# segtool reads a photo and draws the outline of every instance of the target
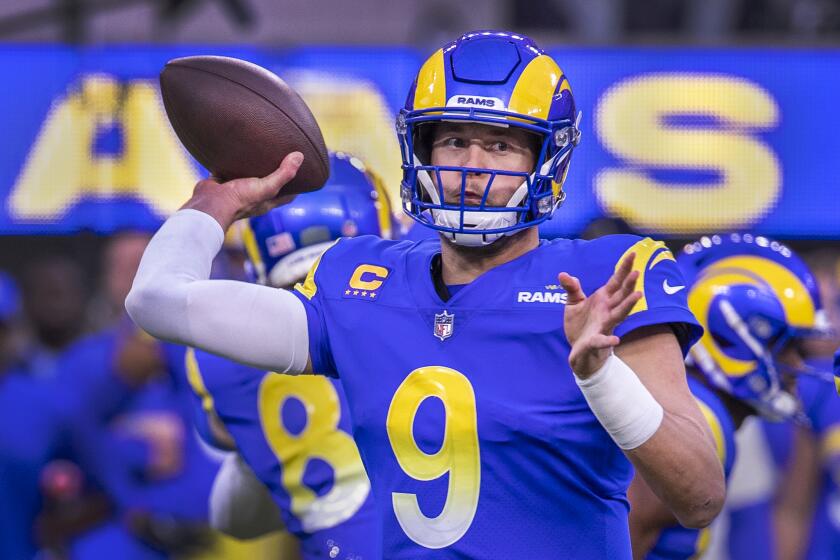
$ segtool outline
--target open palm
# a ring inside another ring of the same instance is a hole
[[[597,371],[605,362],[613,348],[619,344],[619,338],[613,334],[614,328],[625,319],[642,294],[634,289],[639,272],[632,270],[635,254],[631,253],[624,259],[605,285],[587,297],[583,291],[577,278],[564,272],[558,275],[558,279],[567,293],[567,301],[564,319],[564,332],[571,346],[569,362],[574,373],[580,378],[585,379]]]

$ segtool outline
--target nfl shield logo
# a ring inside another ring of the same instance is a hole
[[[434,335],[442,341],[449,337],[453,334],[454,324],[454,314],[449,314],[445,309],[443,313],[435,314],[434,329]]]

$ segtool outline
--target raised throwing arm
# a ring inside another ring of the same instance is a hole
[[[289,373],[298,373],[308,370],[308,335],[305,310],[299,300],[289,292],[244,282],[208,279],[212,261],[222,246],[225,230],[237,219],[261,213],[285,201],[279,194],[282,187],[294,177],[302,159],[296,159],[296,152],[286,157],[276,172],[266,178],[240,179],[221,184],[211,179],[199,182],[191,199],[161,227],[148,245],[126,302],[126,309],[137,325],[156,337],[205,350],[260,369]]]

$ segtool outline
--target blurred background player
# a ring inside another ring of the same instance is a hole
[[[31,375],[47,378],[57,375],[57,362],[61,353],[86,332],[89,325],[86,310],[90,290],[85,281],[85,276],[79,262],[65,255],[55,254],[40,256],[26,266],[23,272],[22,289],[23,306],[28,325],[28,335],[24,358],[27,369]]]
[[[826,376],[816,377],[802,377],[799,387],[806,422],[782,424],[772,431],[765,425],[764,434],[769,444],[774,465],[776,486],[769,504],[772,517],[772,532],[775,536],[779,560],[818,560],[826,558],[840,558],[840,407],[833,392],[834,382]],[[739,547],[730,549],[743,555],[746,548],[746,537],[754,537],[762,527],[751,526],[748,535],[739,534],[738,527],[731,524],[729,542]],[[744,515],[739,512],[732,512],[732,519]]]
[[[732,478],[732,490],[726,513],[726,543],[730,558],[745,557],[754,551],[757,538],[774,543],[773,558],[788,560],[834,558],[840,556],[840,498],[838,468],[840,461],[840,410],[833,394],[835,386],[821,352],[814,356],[814,350],[823,346],[833,336],[828,336],[822,341],[808,341],[797,346],[808,367],[816,374],[799,378],[799,391],[804,415],[799,422],[790,421],[781,423],[758,422],[745,425],[744,434],[738,433],[737,444],[749,449],[749,453],[737,460]]]
[[[236,449],[243,462],[237,457],[228,458],[214,489],[214,525],[235,537],[250,538],[284,526],[300,540],[300,552],[303,558],[381,558],[381,538],[369,483],[352,435],[350,420],[341,383],[321,376],[288,376],[257,370],[204,352],[188,350],[184,371],[196,396],[196,422],[207,443],[223,449]],[[323,189],[298,196],[293,202],[241,223],[241,237],[248,255],[247,270],[253,282],[286,289],[303,280],[311,266],[336,239],[361,235],[392,236],[393,218],[379,182],[356,158],[339,153],[330,155],[331,177]],[[255,476],[269,489],[273,501],[266,501],[248,480]]]
[[[838,344],[838,330],[834,327],[823,336],[800,340],[796,347],[809,369],[820,375],[799,377],[799,390],[804,416],[798,421],[770,422],[760,418],[748,418],[735,436],[739,453],[729,480],[726,508],[713,534],[712,547],[720,556],[734,559],[750,557],[756,549],[756,543],[762,543],[770,558],[790,560],[832,557],[831,548],[837,538],[840,521],[836,508],[831,507],[837,486],[831,473],[834,453],[830,450],[838,409],[830,396],[832,383],[828,380],[832,355]],[[829,324],[836,326],[840,310],[838,298],[838,253],[833,247],[823,244],[801,253],[817,282]]]
[[[141,231],[126,231],[111,236],[102,253],[102,286],[98,330],[75,343],[60,355],[52,391],[65,422],[71,458],[85,478],[78,502],[104,494],[109,505],[105,512],[83,524],[72,522],[79,506],[68,500],[42,514],[56,533],[48,543],[51,549],[80,559],[110,555],[135,558],[160,558],[205,547],[210,541],[206,500],[219,463],[201,450],[189,429],[187,392],[179,389],[167,366],[167,352],[179,352],[176,347],[167,348],[138,329],[119,310],[119,302],[125,297],[150,234]]]
[[[61,421],[54,409],[42,396],[44,381],[29,374],[12,340],[16,322],[21,310],[20,296],[15,283],[6,273],[0,273],[0,341],[2,368],[0,372],[0,412],[3,420],[0,424],[0,531],[0,558],[32,558],[37,550],[34,522],[42,503],[39,488],[39,473],[60,446],[62,433]]]
[[[802,341],[822,336],[828,332],[828,325],[814,276],[802,260],[787,247],[762,237],[733,234],[728,236],[711,236],[686,246],[678,261],[688,284],[688,305],[705,329],[703,337],[692,349],[688,361],[689,384],[715,437],[718,454],[728,477],[732,471],[736,453],[735,434],[747,417],[754,415],[776,422],[804,418],[804,410],[798,396],[797,381],[808,382],[803,374],[814,373],[803,361],[800,351]],[[665,559],[688,558],[703,553],[709,543],[709,529],[700,531],[683,528],[640,477],[635,477],[629,493],[631,504],[630,520],[635,558]],[[752,558],[775,558],[774,545],[768,530],[764,537],[750,542]],[[826,383],[825,376],[813,375],[814,383]]]

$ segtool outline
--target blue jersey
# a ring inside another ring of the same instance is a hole
[[[806,557],[810,560],[840,557],[840,405],[831,382],[812,378],[801,378],[799,384],[800,393],[815,436],[817,440],[821,467],[819,491],[809,542],[809,549]]]
[[[35,518],[42,505],[40,482],[41,469],[51,460],[61,457],[79,461],[70,443],[76,443],[73,437],[81,423],[79,418],[81,413],[112,413],[127,393],[125,386],[114,377],[102,374],[102,368],[83,367],[76,370],[67,367],[69,362],[76,362],[96,352],[99,343],[91,337],[73,345],[61,356],[52,356],[49,361],[56,375],[42,376],[27,363],[12,371],[0,373],[0,480],[0,558],[30,558],[35,557],[34,528]]]
[[[351,435],[350,420],[340,383],[320,376],[290,376],[261,371],[203,352],[189,350],[186,359],[186,375],[194,392],[200,416],[217,415],[234,440],[238,451],[257,476],[269,489],[280,511],[287,529],[300,539],[302,552],[306,558],[335,558],[357,560],[377,559],[381,557],[381,535],[368,480],[358,450]],[[197,423],[206,438],[213,443],[207,419]]]
[[[840,503],[840,493],[838,487],[840,480],[840,435],[832,435],[840,432],[840,410],[837,405],[832,383],[815,377],[802,375],[798,379],[798,391],[804,412],[820,448],[821,476],[817,501],[806,558],[816,560],[840,556],[840,509],[836,504]],[[730,556],[734,558],[746,555],[764,558],[774,558],[776,554],[774,548],[773,514],[775,495],[770,493],[762,499],[730,512],[729,547]],[[792,421],[782,422],[771,422],[761,420],[761,433],[767,448],[771,467],[780,484],[784,484],[785,473],[790,469],[793,458],[796,425]],[[819,369],[822,364],[811,364]]]
[[[167,515],[177,519],[202,522],[208,520],[207,499],[220,464],[205,453],[196,438],[186,437],[183,443],[183,465],[180,471],[162,479],[150,479],[144,475],[149,458],[148,447],[143,440],[115,428],[113,421],[119,416],[124,424],[132,414],[165,413],[181,422],[186,428],[189,424],[189,404],[187,395],[178,387],[173,376],[167,372],[137,388],[131,388],[121,381],[113,362],[122,337],[133,336],[134,330],[126,331],[116,326],[74,344],[62,357],[58,380],[68,396],[67,415],[72,421],[74,451],[84,469],[103,486],[118,507],[125,510],[140,509],[159,515]],[[167,355],[180,355],[183,362],[183,348],[167,344],[164,350]]]
[[[27,559],[35,557],[34,526],[36,517],[42,505],[39,484],[40,471],[56,454],[62,440],[67,440],[66,423],[67,417],[63,415],[57,401],[57,388],[52,381],[32,377],[27,371],[0,372],[0,453],[0,558]]]
[[[568,365],[569,345],[562,330],[566,295],[556,280],[561,270],[579,277],[585,293],[592,293],[607,281],[625,253],[634,252],[643,297],[616,332],[619,336],[644,325],[683,323],[684,352],[701,331],[686,304],[684,282],[671,254],[663,244],[633,236],[613,236],[591,241],[553,240],[482,275],[445,302],[438,295],[432,273],[440,248],[439,241],[395,242],[366,236],[340,240],[328,249],[296,291],[307,312],[311,357],[315,371],[342,378],[354,424],[354,430],[382,516],[385,558],[440,557],[443,548],[447,557],[492,558],[630,558],[626,490],[633,473],[630,464],[590,411]]]
[[[708,388],[695,378],[689,376],[688,384],[714,437],[717,454],[723,465],[725,477],[728,479],[733,467],[736,453],[735,440],[735,427],[731,416],[721,400]],[[702,556],[708,546],[710,537],[710,529],[706,528],[702,530],[686,528],[678,525],[663,530],[657,542],[647,557],[652,560],[685,560],[689,558]]]

